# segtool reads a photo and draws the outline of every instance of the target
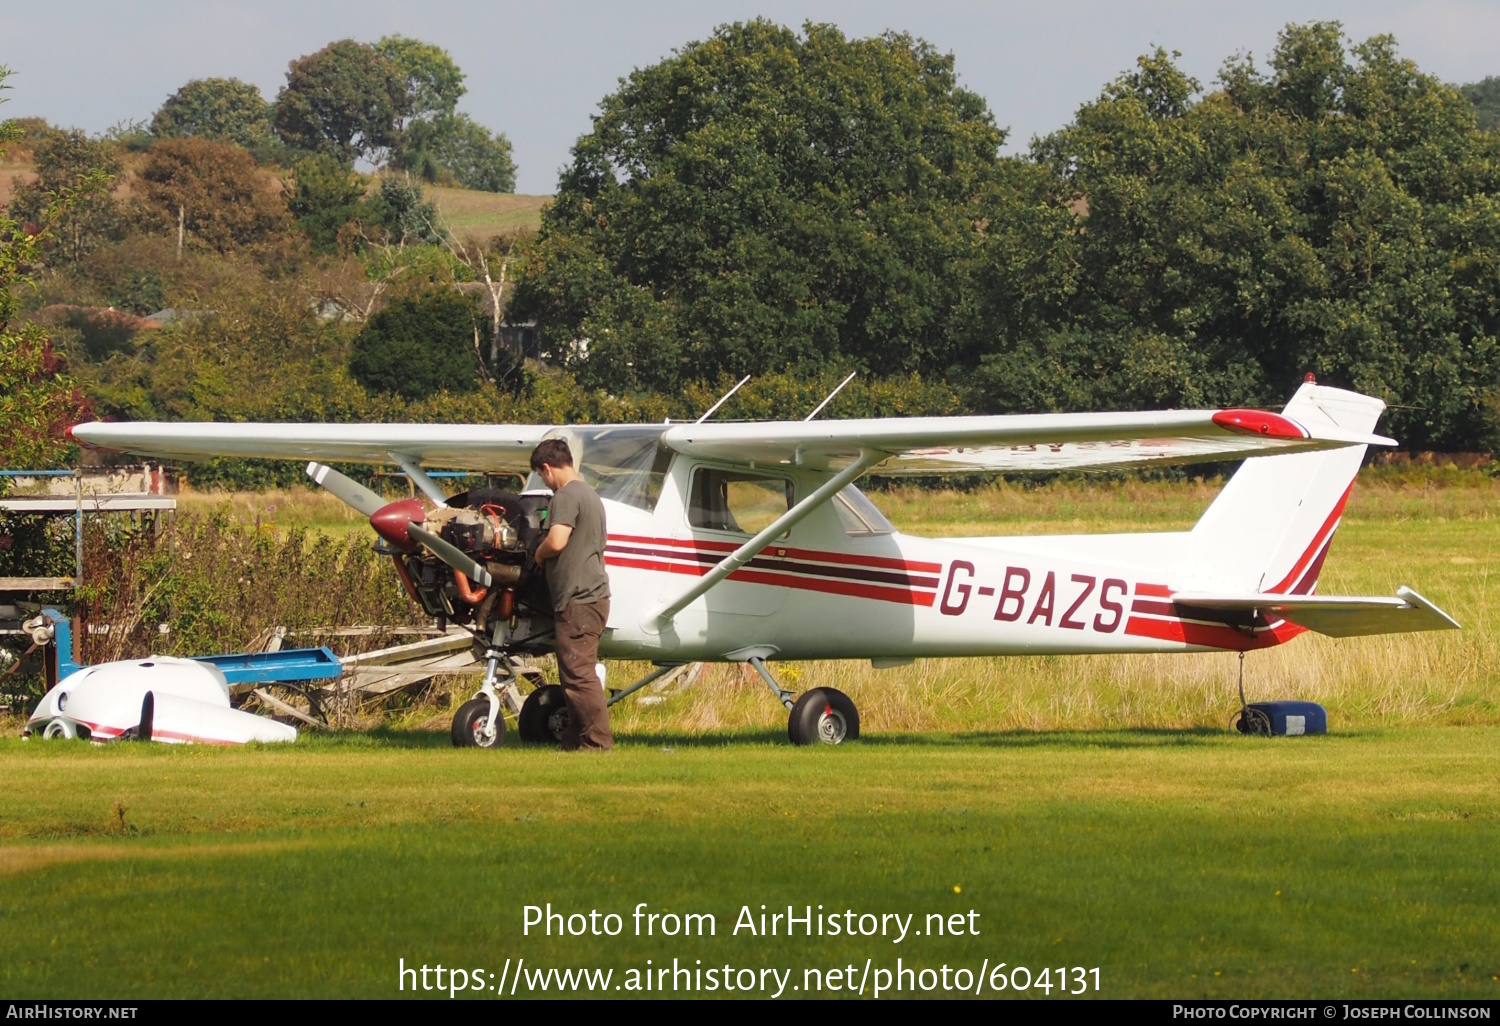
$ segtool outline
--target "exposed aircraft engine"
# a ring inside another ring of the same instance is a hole
[[[410,582],[408,589],[429,614],[485,629],[495,620],[509,620],[522,607],[536,615],[546,615],[550,608],[544,578],[535,568],[533,556],[543,534],[542,523],[547,496],[523,495],[497,489],[476,489],[450,497],[447,507],[418,510],[395,503],[388,519],[401,521],[400,531],[384,531],[378,517],[372,519],[385,540],[402,549],[401,540],[410,540],[410,527],[434,535],[452,551],[435,553],[429,536],[424,547],[412,545],[411,550],[397,556],[397,567]],[[470,561],[485,573],[467,573],[458,567]]]

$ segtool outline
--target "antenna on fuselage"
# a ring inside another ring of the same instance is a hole
[[[693,423],[701,424],[716,411],[746,383],[752,376],[748,374],[743,378],[727,392],[701,416]]]
[[[816,417],[819,412],[856,376],[857,372],[852,372],[837,386],[829,393],[827,397],[804,418],[804,422],[810,421]]]

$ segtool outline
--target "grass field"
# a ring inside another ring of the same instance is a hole
[[[1445,489],[1374,475],[1358,487],[1325,572],[1323,590],[1391,591],[1399,582],[1414,585],[1465,623],[1462,634],[1339,642],[1309,637],[1246,662],[1252,696],[1313,698],[1329,705],[1333,735],[1300,739],[1242,739],[1221,726],[1234,706],[1232,656],[955,660],[878,673],[859,663],[788,667],[796,686],[831,682],[859,700],[867,737],[854,747],[806,750],[784,744],[784,714],[732,669],[714,669],[694,688],[616,711],[618,749],[604,758],[509,746],[498,752],[452,750],[445,731],[409,729],[440,710],[418,710],[382,731],[302,738],[292,749],[180,749],[0,741],[0,992],[10,996],[396,996],[398,960],[495,972],[524,955],[529,969],[601,968],[615,973],[666,965],[794,970],[783,996],[801,996],[805,969],[914,967],[1100,967],[1100,996],[1500,996],[1500,770],[1493,565],[1500,543],[1495,484],[1477,476]],[[1174,528],[1190,524],[1215,492],[1212,485],[1059,486],[1044,489],[880,495],[879,502],[903,528],[926,534]],[[742,905],[883,914],[978,913],[979,936],[767,938],[731,934]],[[522,906],[548,903],[566,912],[617,912],[626,918],[620,937],[523,937]],[[235,513],[337,531],[358,529],[307,494],[235,497]],[[640,901],[657,913],[713,912],[715,937],[634,937],[630,914]]]
[[[881,736],[847,750],[790,749],[774,731],[628,737],[611,757],[572,757],[546,750],[454,751],[441,736],[417,733],[316,740],[288,750],[183,750],[0,743],[6,769],[0,869],[9,877],[0,902],[0,992],[10,996],[397,996],[397,960],[500,971],[509,957],[537,968],[644,968],[645,961],[796,970],[848,965],[978,968],[982,965],[1099,967],[1101,996],[1500,996],[1500,931],[1495,727],[1361,731],[1303,741],[1242,739],[1215,732],[1000,732]],[[731,932],[743,905],[883,914],[979,913],[977,937],[765,938]],[[555,910],[620,912],[627,926],[620,937],[523,937],[523,905],[551,903]],[[634,938],[628,914],[642,901],[649,911],[714,913],[713,938]]]
[[[496,235],[536,229],[540,226],[541,209],[554,198],[547,196],[501,194],[424,185],[424,193],[438,208],[447,226],[458,236],[483,240]]]

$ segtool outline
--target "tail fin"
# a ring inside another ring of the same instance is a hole
[[[1183,568],[1199,579],[1215,581],[1234,589],[1258,593],[1309,594],[1314,590],[1321,567],[1367,447],[1352,446],[1327,451],[1247,458],[1191,532],[1190,564]],[[1328,424],[1354,431],[1372,433],[1385,404],[1371,396],[1310,383],[1302,385],[1283,410],[1285,416],[1305,424]]]

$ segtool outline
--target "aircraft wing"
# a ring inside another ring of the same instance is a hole
[[[73,427],[68,436],[83,445],[169,460],[200,460],[218,456],[390,464],[394,452],[428,466],[445,466],[494,473],[528,473],[530,452],[551,428],[543,425],[243,423],[94,422]]]
[[[1174,592],[1170,599],[1179,614],[1192,618],[1213,618],[1215,613],[1246,620],[1255,614],[1274,619],[1279,618],[1331,637],[1345,637],[1438,630],[1461,629],[1457,621],[1413,590],[1402,585],[1394,597],[1355,597],[1266,594],[1223,594]]]
[[[745,465],[790,465],[837,472],[872,453],[878,460],[871,468],[884,475],[1025,471],[1100,470],[1149,463],[1186,463],[1361,445],[1395,445],[1390,438],[1342,429],[1328,423],[1306,424],[1265,411],[1231,409],[1129,413],[1082,413],[773,422],[679,424],[661,427],[661,443],[680,453]],[[531,449],[556,428],[545,425],[233,423],[94,423],[72,427],[70,437],[84,445],[165,459],[192,460],[223,456],[339,462],[389,463],[396,453],[427,466],[445,466],[497,473],[526,473]],[[572,428],[582,435],[605,428]]]
[[[662,441],[676,451],[698,457],[759,466],[791,465],[840,470],[871,450],[889,455],[871,471],[883,475],[918,475],[986,471],[1101,470],[1148,463],[1183,463],[1363,445],[1394,446],[1392,439],[1322,424],[1305,425],[1275,413],[1235,409],[1130,413],[1086,413],[876,419],[809,422],[708,423],[670,426]]]

